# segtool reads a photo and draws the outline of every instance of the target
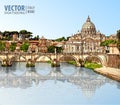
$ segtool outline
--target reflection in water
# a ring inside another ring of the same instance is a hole
[[[68,81],[66,82],[71,83],[76,86],[80,89],[81,89],[83,93],[86,97],[90,97],[94,95],[95,91],[102,86],[107,83],[114,84],[116,84],[119,89],[120,89],[120,83],[117,82],[100,75],[99,75],[95,73],[91,70],[83,68],[78,68],[80,67],[74,68],[74,74],[72,71],[72,75],[68,75],[64,74],[64,69],[62,68],[66,67],[66,65],[62,65],[62,67],[51,68],[51,69],[47,75],[43,75],[39,73],[39,69],[38,65],[36,69],[36,67],[30,68],[26,68],[25,65],[23,70],[18,69],[19,67],[19,65],[18,64],[14,64],[16,65],[10,68],[6,67],[2,68],[1,66],[0,75],[0,87],[10,88],[12,87],[17,88],[17,87],[25,89],[29,87],[32,87],[34,82],[37,85],[39,85],[39,82],[41,82],[49,80],[54,80],[55,82],[60,81],[64,83],[64,81]],[[21,75],[18,75],[17,72],[19,73],[20,71],[22,72]],[[39,66],[43,65],[44,64],[40,64]],[[43,67],[42,70],[44,71]],[[70,68],[65,69],[67,70],[68,69]]]

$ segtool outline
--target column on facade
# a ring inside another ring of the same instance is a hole
[[[94,52],[94,43],[92,41],[92,52]]]

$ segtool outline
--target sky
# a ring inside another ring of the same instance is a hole
[[[11,31],[19,31],[23,29],[25,29],[32,32],[34,36],[39,35],[40,37],[43,36],[48,39],[54,39],[62,37],[67,37],[72,35],[79,31],[81,31],[82,26],[85,22],[89,14],[91,21],[95,24],[97,32],[99,29],[99,31],[107,36],[114,34],[120,29],[120,12],[119,14],[120,6],[120,0],[2,0],[0,3],[0,31],[6,31],[4,30]],[[4,14],[5,10],[4,6],[7,5],[19,5],[34,6],[35,8],[35,13],[29,14]]]

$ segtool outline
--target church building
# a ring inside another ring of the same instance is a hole
[[[79,31],[68,39],[69,40],[65,42],[67,43],[65,43],[63,52],[66,53],[85,53],[83,54],[88,53],[103,53],[104,51],[104,47],[100,46],[100,44],[103,40],[104,42],[106,38],[106,36],[98,31],[96,31],[96,27],[95,26],[91,20],[89,16],[88,17],[85,23],[84,23],[80,32]]]

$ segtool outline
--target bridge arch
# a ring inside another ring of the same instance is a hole
[[[101,57],[94,55],[89,55],[85,58],[84,59],[84,64],[86,61],[96,63],[103,65],[103,61]]]
[[[26,61],[26,56],[24,55],[19,55],[20,62],[21,61]]]
[[[61,55],[59,58],[60,63],[62,60],[63,60],[67,61],[68,58],[68,61],[73,60],[77,63],[78,61],[76,57],[72,55]]]
[[[13,56],[9,58],[11,62],[17,61],[17,57],[19,57],[15,55],[15,57],[13,54]]]
[[[42,56],[44,60],[45,58],[50,60],[51,62],[52,58],[50,56],[44,55],[40,55],[34,58],[36,59],[33,60],[37,61],[41,61],[39,60],[42,59]]]

